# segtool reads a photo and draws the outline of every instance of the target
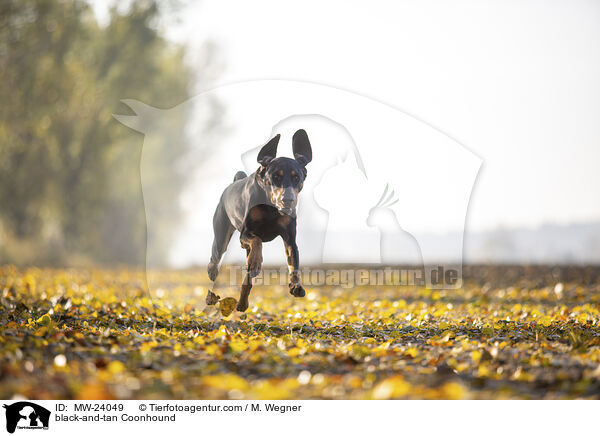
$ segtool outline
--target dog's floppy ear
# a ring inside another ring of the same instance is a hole
[[[292,141],[292,146],[294,158],[304,166],[308,164],[312,159],[312,150],[308,136],[305,130],[301,129],[294,133]]]
[[[257,161],[263,166],[267,165],[270,161],[274,159],[276,155],[278,143],[280,139],[280,134],[278,134],[273,138],[266,144],[262,148],[259,153],[257,157]]]

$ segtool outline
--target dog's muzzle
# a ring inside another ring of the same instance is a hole
[[[297,193],[293,188],[289,187],[290,188],[283,188],[273,192],[274,195],[273,202],[279,211],[287,215],[294,215],[297,202]]]
[[[278,208],[281,212],[287,215],[291,215],[294,213],[295,209],[295,203],[289,202],[285,203],[284,203],[279,207]]]

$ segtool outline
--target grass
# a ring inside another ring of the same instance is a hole
[[[556,275],[551,268],[531,271],[520,268],[479,268],[461,290],[434,290],[410,287],[356,287],[349,289],[323,287],[308,289],[305,299],[293,299],[283,286],[256,286],[252,291],[249,311],[224,317],[217,308],[204,305],[207,286],[205,271],[179,271],[152,273],[162,282],[158,300],[147,297],[144,272],[131,270],[20,269],[0,266],[0,394],[2,398],[57,399],[303,399],[315,398],[362,399],[600,398],[600,335],[599,318],[600,288],[596,269],[591,276],[567,269]],[[222,297],[238,297],[237,288],[218,289]]]

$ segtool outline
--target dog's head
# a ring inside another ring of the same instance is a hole
[[[312,159],[312,149],[306,131],[300,129],[293,134],[292,145],[294,159],[282,157],[276,158],[277,147],[280,138],[279,134],[270,140],[259,152],[257,160],[260,164],[257,174],[257,178],[272,204],[283,214],[294,216],[299,193],[303,187],[303,183],[307,175],[306,166]]]

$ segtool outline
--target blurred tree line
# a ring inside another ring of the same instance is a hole
[[[100,26],[89,4],[81,0],[1,0],[0,5],[0,170],[0,263],[69,265],[99,263],[104,264],[144,264],[146,236],[144,208],[140,183],[139,162],[143,137],[126,128],[112,117],[113,113],[132,113],[119,102],[124,98],[134,98],[161,107],[171,107],[189,98],[193,83],[201,73],[192,70],[184,61],[185,48],[166,40],[156,24],[161,14],[161,5],[155,1],[132,2],[125,11],[115,8],[110,9],[110,22]],[[178,141],[157,154],[152,165],[167,200],[164,209],[179,210],[178,195],[189,176],[180,166],[171,163],[185,155],[189,143]],[[169,240],[177,223],[172,219],[161,223],[160,229],[166,257]]]

